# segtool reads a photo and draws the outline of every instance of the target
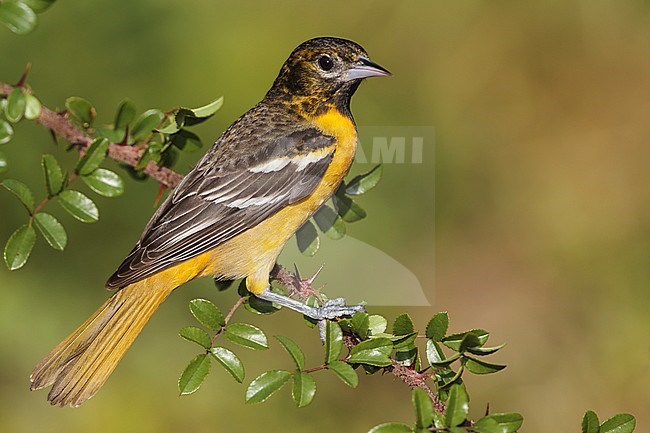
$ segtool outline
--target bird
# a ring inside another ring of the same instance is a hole
[[[351,98],[365,78],[392,75],[388,70],[370,60],[365,49],[353,41],[332,37],[319,37],[305,41],[292,51],[264,98],[226,129],[211,148],[173,190],[154,213],[135,246],[106,283],[106,287],[116,291],[98,310],[39,362],[30,377],[32,391],[52,385],[47,398],[52,405],[77,407],[93,396],[102,386],[155,311],[173,290],[191,280],[205,276],[226,280],[245,279],[246,288],[255,296],[291,309],[317,320],[347,316],[361,310],[363,306],[348,306],[338,299],[315,307],[271,290],[268,277],[285,244],[336,190],[351,167],[358,141],[357,130],[350,108]]]

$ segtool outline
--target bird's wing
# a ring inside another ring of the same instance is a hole
[[[236,123],[220,139],[211,150],[183,180],[153,216],[136,246],[107,282],[107,288],[121,288],[210,250],[261,222],[286,206],[309,196],[320,182],[331,161],[335,148],[335,137],[325,135],[317,128],[306,126],[295,128],[288,134],[280,135],[271,133],[267,135],[256,134],[256,138],[245,137],[246,145],[254,144],[246,153],[237,147]]]

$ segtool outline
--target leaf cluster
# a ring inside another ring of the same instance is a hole
[[[70,121],[94,139],[88,146],[81,150],[79,158],[74,167],[64,169],[52,154],[42,154],[41,165],[46,194],[38,203],[31,189],[22,181],[9,178],[1,180],[0,185],[13,194],[27,210],[28,218],[25,224],[16,229],[6,242],[4,249],[4,260],[10,271],[24,267],[32,251],[39,232],[52,248],[61,252],[65,249],[68,239],[64,226],[55,216],[42,210],[50,201],[55,201],[74,218],[85,223],[92,223],[99,220],[99,209],[91,197],[75,188],[73,183],[79,178],[92,192],[105,197],[118,197],[124,193],[124,181],[117,173],[101,166],[107,158],[110,143],[118,143],[125,146],[138,146],[142,151],[142,156],[136,167],[126,166],[129,173],[137,179],[147,178],[142,171],[150,161],[165,167],[171,167],[177,159],[177,151],[193,152],[202,146],[201,140],[186,128],[204,121],[213,116],[224,101],[220,98],[205,106],[193,109],[180,107],[166,112],[156,109],[148,109],[138,116],[135,104],[127,98],[119,104],[112,124],[94,128],[97,111],[88,100],[78,97],[70,97],[65,101],[66,115]],[[41,114],[42,108],[40,101],[31,93],[31,89],[24,87],[16,87],[4,98],[0,99],[0,145],[10,142],[14,134],[14,124],[24,120],[37,120]],[[8,170],[8,160],[0,150],[0,174]]]

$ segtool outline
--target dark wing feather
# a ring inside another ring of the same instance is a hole
[[[233,145],[241,134],[241,122],[250,123],[249,127],[255,129],[255,121],[244,122],[249,112],[224,133],[209,152],[183,180],[152,217],[138,243],[109,280],[106,287],[113,288],[124,287],[212,249],[264,220],[288,205],[307,197],[320,182],[331,161],[334,149],[334,138],[323,134],[316,128],[305,125],[292,126],[288,133],[282,134],[270,132],[259,135],[253,140],[246,134],[243,145],[250,147],[246,153]]]

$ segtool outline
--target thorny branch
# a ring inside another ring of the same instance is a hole
[[[426,382],[433,374],[425,372],[420,373],[412,367],[403,365],[393,359],[392,364],[384,370],[389,372],[406,384],[412,389],[417,387],[423,389],[431,399],[437,413],[445,413],[445,405],[432,390]],[[320,270],[313,276],[305,280],[302,280],[296,269],[295,274],[278,264],[276,264],[271,273],[271,279],[275,280],[287,288],[293,294],[304,300],[311,294],[318,296],[320,290],[313,287],[312,283]],[[343,340],[349,351],[361,341],[356,338],[351,338],[346,335]],[[303,371],[310,373],[326,369],[327,365],[321,365]]]
[[[42,125],[77,148],[81,154],[91,144],[94,139],[86,133],[70,122],[66,113],[59,113],[42,105],[40,116],[35,120]],[[107,156],[114,160],[128,165],[134,167],[138,164],[145,150],[134,146],[128,146],[110,142],[109,146]],[[160,166],[150,160],[143,171],[161,184],[171,188],[175,187],[182,179],[183,175],[165,167]],[[14,88],[14,86],[0,82],[0,97],[6,97]]]

